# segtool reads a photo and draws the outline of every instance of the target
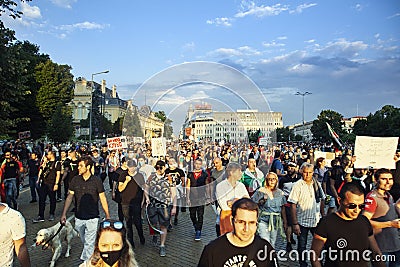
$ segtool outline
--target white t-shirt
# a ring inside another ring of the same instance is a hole
[[[219,204],[222,210],[231,210],[231,209],[227,204],[227,200],[232,200],[236,198],[239,199],[245,197],[249,197],[249,195],[244,184],[238,181],[235,187],[231,185],[227,179],[226,179],[222,181],[216,186],[216,196]]]
[[[8,207],[8,205],[4,203],[0,204],[6,207],[4,209],[0,214],[0,266],[13,266],[14,241],[26,237],[25,226],[25,221],[21,213]]]

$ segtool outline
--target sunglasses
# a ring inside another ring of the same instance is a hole
[[[106,221],[108,220],[101,222],[100,226],[102,229],[110,227],[116,230],[121,230],[123,227],[123,223],[119,221],[111,222],[113,221]]]
[[[365,204],[361,204],[357,205],[357,204],[352,203],[345,206],[350,209],[356,209],[358,207],[359,209],[363,209],[365,208]]]
[[[164,167],[162,166],[156,165],[155,168],[156,170],[160,170]]]

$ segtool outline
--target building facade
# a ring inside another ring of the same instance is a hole
[[[276,137],[271,136],[275,129],[283,127],[282,112],[260,112],[257,110],[242,110],[222,112],[223,111],[213,111],[211,105],[207,104],[199,104],[201,105],[190,106],[188,110],[183,128],[183,138],[192,138],[195,140],[209,139],[210,140],[224,140],[234,142],[246,142],[248,138],[248,131],[256,131],[260,130],[263,136],[270,137],[272,142],[276,141]]]

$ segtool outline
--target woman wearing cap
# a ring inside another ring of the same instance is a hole
[[[129,243],[126,238],[126,231],[124,226],[122,222],[111,220],[106,220],[101,223],[97,233],[95,244],[95,249],[90,259],[82,263],[79,267],[137,267],[138,265],[135,258],[134,253]]]

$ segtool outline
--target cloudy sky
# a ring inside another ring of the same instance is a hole
[[[302,122],[302,97],[294,96],[296,92],[312,92],[305,99],[305,121],[313,120],[324,109],[332,109],[347,117],[359,115],[363,117],[387,104],[400,106],[400,4],[398,0],[368,1],[341,0],[329,1],[217,1],[213,0],[191,1],[130,1],[35,0],[18,6],[25,13],[21,19],[13,20],[1,16],[6,25],[15,30],[18,40],[27,40],[40,46],[41,52],[49,54],[53,61],[72,66],[74,76],[90,78],[92,73],[110,70],[108,74],[94,76],[97,82],[104,78],[110,88],[114,83],[123,99],[133,98],[136,105],[141,106],[145,100],[134,93],[141,86],[146,89],[146,103],[157,109],[166,109],[176,124],[181,118],[177,113],[185,113],[186,105],[193,100],[218,103],[231,109],[247,107],[234,104],[234,99],[245,99],[254,109],[279,111],[283,113],[284,126]],[[213,64],[184,68],[177,64],[199,61],[214,62],[227,65],[225,73],[214,72]],[[243,81],[249,78],[260,93],[247,94],[251,85],[237,81],[238,76]],[[179,74],[169,79],[159,74],[169,74],[171,70],[179,69]],[[198,83],[205,73],[215,73],[206,83]],[[232,93],[219,98],[220,93],[212,93],[210,87]],[[166,83],[164,87],[151,86],[155,78]],[[266,99],[266,105],[260,104],[254,99]],[[235,78],[227,82],[232,71]]]

